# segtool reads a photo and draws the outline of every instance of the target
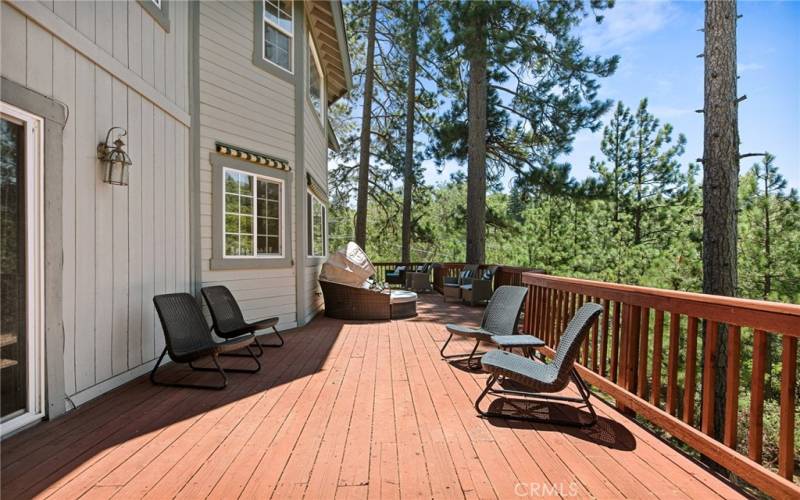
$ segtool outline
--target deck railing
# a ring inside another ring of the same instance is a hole
[[[587,381],[613,398],[622,410],[637,414],[773,497],[800,497],[800,486],[792,482],[795,466],[795,422],[797,383],[797,346],[800,335],[800,306],[795,305],[715,296],[525,273],[521,280],[529,289],[525,309],[524,330],[544,339],[551,355],[568,320],[583,303],[590,301],[602,304],[604,313],[589,335],[580,355],[578,369]],[[781,363],[779,405],[778,473],[763,465],[763,431],[768,339],[781,345]],[[727,356],[724,408],[715,408],[716,359],[717,354]],[[739,409],[741,382],[743,372],[748,369],[751,382],[749,404],[744,412]],[[713,437],[714,412],[724,412],[724,426],[721,442]],[[748,422],[746,446],[737,447],[740,417]],[[743,349],[752,350],[752,366],[743,366],[741,361]],[[725,353],[716,351],[717,338],[727,331]]]
[[[500,265],[497,269],[494,280],[494,286],[509,285],[514,285],[521,286],[523,273],[528,272],[541,273],[545,271],[528,267],[512,266]],[[447,262],[445,263],[434,263],[431,272],[431,278],[434,289],[440,293],[442,293],[444,278],[457,276],[465,264],[457,262]],[[396,262],[377,262],[373,264],[376,269],[376,279],[380,282],[385,282],[386,273],[393,270],[398,265],[412,266],[423,265],[423,262],[414,262],[403,264]],[[481,265],[479,269],[485,269],[491,265]]]

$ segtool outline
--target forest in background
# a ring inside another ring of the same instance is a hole
[[[615,72],[620,58],[584,55],[576,28],[587,19],[600,23],[613,1],[536,3],[413,0],[405,2],[352,1],[344,4],[354,74],[354,90],[331,108],[330,118],[341,146],[329,161],[329,245],[334,250],[352,239],[361,244],[374,261],[479,262],[541,268],[552,274],[672,289],[800,304],[800,202],[797,191],[788,187],[780,172],[796,168],[767,153],[739,153],[736,117],[727,112],[747,97],[736,95],[735,56],[706,62],[706,74],[724,74],[730,84],[723,95],[706,94],[704,106],[706,136],[690,138],[704,143],[706,159],[685,158],[686,137],[648,110],[647,98],[617,103],[597,98],[601,80]],[[781,341],[770,337],[767,347],[764,423],[764,464],[777,466]],[[585,129],[603,132],[586,179],[573,178],[571,165],[558,160],[570,151],[576,132]],[[746,453],[752,362],[753,331],[743,329],[738,450]],[[432,160],[441,171],[446,162],[460,167],[445,183],[426,184],[423,163]],[[705,36],[707,42],[736,47],[729,31]],[[706,27],[711,15],[729,19],[732,2],[719,11],[706,5]],[[687,351],[685,329],[679,355],[682,368]],[[724,356],[718,356],[714,370],[724,375]],[[725,331],[719,331],[717,352],[724,352]],[[724,394],[716,389],[717,408],[723,407]],[[719,150],[718,137],[734,137]],[[800,450],[800,433],[794,433],[795,450]],[[679,387],[684,387],[684,370],[679,368]],[[703,224],[719,219],[718,227]],[[727,175],[734,166],[740,175]]]

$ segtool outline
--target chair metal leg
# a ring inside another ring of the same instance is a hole
[[[275,326],[272,327],[274,334],[276,334],[280,342],[279,344],[262,344],[257,336],[255,339],[254,345],[257,344],[261,348],[263,353],[263,348],[277,348],[282,347],[285,343],[283,338]]]
[[[577,398],[539,393],[502,389],[493,389],[493,385],[497,382],[499,376],[491,375],[487,381],[486,387],[475,401],[475,408],[482,417],[489,418],[496,418],[543,423],[573,427],[591,427],[597,423],[597,415],[589,399],[591,393],[583,380],[574,368],[570,374],[577,387],[581,397]],[[488,393],[499,395],[509,394],[521,397],[517,398],[503,398],[510,403],[537,400],[547,400],[576,402],[583,403],[591,415],[591,420],[587,422],[579,422],[568,420],[544,418],[528,415],[512,415],[500,412],[483,411],[480,407],[480,403]]]
[[[245,348],[249,352],[245,356],[251,357],[256,364],[256,368],[251,369],[239,368],[228,368],[223,371],[238,373],[256,373],[261,370],[261,365],[257,355],[251,350],[250,345]],[[199,371],[217,371],[216,368],[206,367],[197,367],[192,364],[192,362],[189,362],[189,366],[194,370]],[[217,360],[218,355],[212,355],[212,358],[216,366],[221,368]]]
[[[191,384],[160,381],[156,379],[156,373],[163,359],[167,352],[166,347],[162,352],[150,374],[151,383],[162,386],[186,388],[190,388],[210,390],[223,390],[227,385],[227,377],[225,372],[219,364],[216,355],[212,356],[212,359],[217,369],[206,369],[209,371],[215,371],[219,373],[222,379],[222,383],[217,385],[205,384]]]
[[[476,352],[479,346],[481,341],[477,339],[475,345],[469,354],[452,354],[448,355],[444,354],[445,349],[453,337],[454,333],[450,333],[449,337],[445,342],[440,350],[441,358],[450,362],[457,361],[468,360],[467,366],[471,369],[476,370],[481,369],[480,363],[474,360],[477,354],[478,357],[482,356],[486,352]]]

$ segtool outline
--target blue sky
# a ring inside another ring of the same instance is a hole
[[[697,31],[703,24],[704,7],[702,2],[667,2],[618,0],[601,25],[587,21],[581,30],[587,52],[604,55],[619,54],[621,58],[617,73],[601,82],[601,98],[620,100],[633,109],[643,97],[649,98],[649,110],[662,121],[672,123],[676,133],[680,132],[687,136],[687,148],[682,160],[685,165],[702,155],[703,119],[695,110],[703,106],[703,60],[695,56],[703,51],[703,34]],[[739,95],[746,94],[748,99],[740,104],[739,121],[742,153],[768,151],[776,155],[776,163],[791,187],[800,188],[800,1],[740,1],[738,34]],[[590,174],[588,167],[590,156],[599,154],[600,132],[581,132],[576,138],[573,152],[565,159],[573,165],[573,175],[581,180]],[[433,183],[446,180],[459,166],[447,164],[442,174],[437,174],[432,162],[427,162],[426,181]],[[758,158],[743,160],[742,169],[749,168]]]

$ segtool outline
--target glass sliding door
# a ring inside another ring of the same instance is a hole
[[[41,418],[43,408],[41,295],[40,222],[41,183],[42,120],[5,103],[0,103],[0,216],[0,424],[4,433]]]

